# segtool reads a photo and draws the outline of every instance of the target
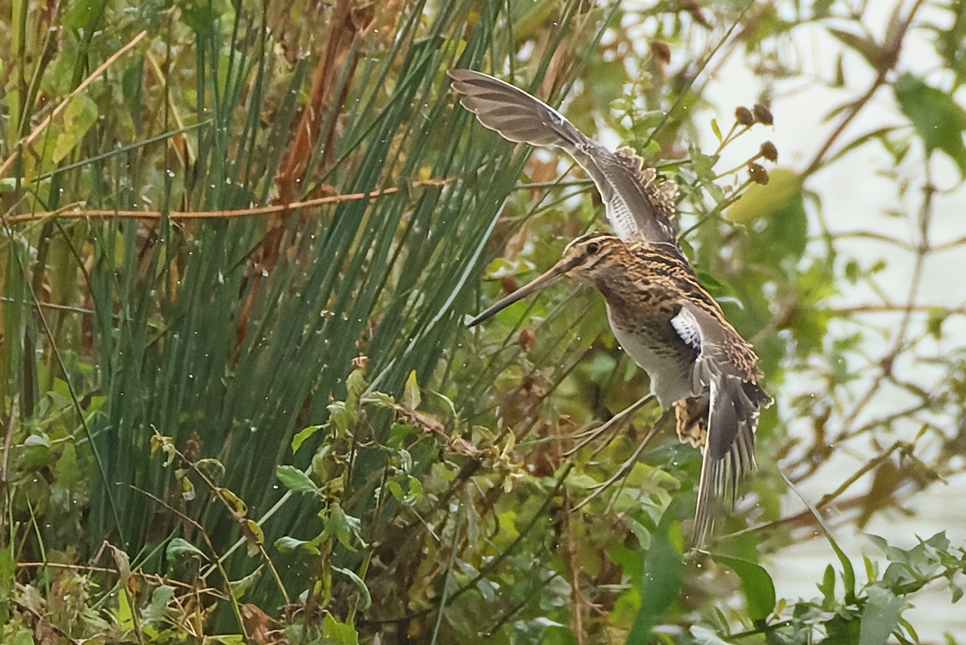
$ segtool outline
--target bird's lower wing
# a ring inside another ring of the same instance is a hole
[[[755,383],[748,380],[724,348],[730,339],[721,335],[733,333],[719,321],[693,303],[684,302],[680,311],[672,320],[672,325],[682,340],[698,352],[692,371],[692,391],[696,396],[707,390],[709,397],[707,431],[697,497],[693,543],[696,548],[701,546],[712,528],[717,504],[722,499],[734,500],[737,483],[742,476],[755,468],[754,449],[754,436],[757,425],[760,407],[767,399]]]

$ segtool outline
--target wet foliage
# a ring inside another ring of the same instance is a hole
[[[966,7],[961,0],[890,2],[891,15],[850,1],[625,3],[541,2],[232,3],[217,1],[47,3],[11,0],[0,13],[0,264],[0,422],[0,641],[12,643],[646,643],[876,643],[921,641],[907,610],[927,591],[957,603],[966,575],[962,522],[911,545],[872,535],[868,554],[847,553],[838,542],[877,519],[915,516],[917,496],[961,483],[966,434],[966,296],[957,276],[931,290],[929,264],[965,250],[966,232],[949,222],[950,203],[965,196]],[[763,414],[758,435],[759,470],[718,523],[708,553],[686,554],[701,454],[674,438],[643,374],[616,345],[599,294],[565,281],[469,330],[469,317],[553,264],[570,239],[606,225],[592,184],[559,155],[506,143],[457,105],[445,72],[455,66],[489,71],[549,101],[592,136],[632,147],[678,187],[680,243],[738,331],[755,344],[775,405]],[[829,177],[877,176],[890,195],[873,231],[830,209]],[[776,590],[776,557],[813,538],[829,544],[828,567],[814,571],[814,597],[784,599]],[[811,146],[792,159],[779,136],[798,127],[777,106],[805,86],[828,90]],[[798,48],[810,39],[826,50],[831,69],[808,67]],[[727,89],[738,70],[754,73],[755,89]],[[868,116],[885,102],[888,119]]]

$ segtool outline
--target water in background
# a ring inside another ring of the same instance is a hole
[[[899,205],[895,181],[877,174],[875,170],[891,168],[893,162],[879,143],[869,143],[807,181],[806,188],[820,195],[826,222],[835,232],[874,231],[917,242],[916,216],[924,178],[915,165],[922,153],[912,152],[901,171],[911,182],[910,191]],[[835,107],[858,96],[874,79],[867,64],[846,52],[844,60],[848,87],[841,91],[803,82],[802,77],[775,84],[771,107],[776,123],[770,137],[780,151],[779,166],[802,170],[838,122],[838,117],[823,123],[823,118]],[[954,546],[966,543],[966,472],[943,483],[937,483],[904,503],[911,516],[894,511],[875,514],[864,532],[883,536],[894,546],[908,548],[944,529]],[[778,596],[790,599],[819,597],[817,587],[827,563],[839,568],[830,544],[816,531],[813,537],[781,551],[766,563],[775,580]],[[945,581],[935,583],[913,597],[916,607],[904,613],[925,642],[941,642],[944,631],[961,640],[966,638],[966,612],[962,601],[953,606]],[[966,300],[966,246],[928,256],[916,304],[962,309]],[[953,162],[939,153],[934,161],[934,183],[943,190],[961,184],[952,194],[936,195],[930,242],[936,244],[966,238],[966,189]],[[904,303],[910,287],[915,255],[877,241],[848,237],[839,242],[839,250],[868,266],[885,257],[889,266],[879,277],[879,283],[894,290],[896,303]],[[726,124],[735,105],[757,102],[763,83],[736,58],[720,70],[707,95],[719,112],[707,114]],[[804,77],[832,78],[835,60],[844,47],[818,27],[799,30],[791,46],[805,71]],[[814,504],[867,462],[869,453],[840,450],[800,490]],[[887,559],[864,534],[854,529],[854,513],[836,519],[834,509],[829,520],[835,539],[852,559],[861,585],[865,581],[862,553],[884,566]],[[883,87],[839,141],[843,143],[879,127],[906,123],[894,102],[891,88]],[[939,66],[934,47],[922,32],[911,34],[896,70],[916,72],[935,85],[941,81],[924,73]],[[939,356],[966,345],[966,315],[952,315],[943,326],[944,337],[928,349]],[[913,381],[929,384],[934,392],[944,386],[935,367],[924,361],[896,365]],[[849,289],[828,304],[836,308],[881,302],[866,286]],[[905,393],[887,389],[871,403],[878,417],[903,409]],[[869,320],[881,328],[898,324],[898,313],[869,313]],[[915,438],[919,424],[898,425],[887,441]],[[810,436],[810,419],[790,420],[788,434]],[[871,338],[868,348],[871,356],[884,354],[892,340]],[[789,494],[784,502],[786,516],[805,509],[796,496]],[[893,3],[868,3],[883,12],[873,22],[884,27]],[[921,16],[940,24],[949,19],[944,14],[923,10]],[[951,434],[961,419],[934,419]],[[853,487],[855,491],[869,490],[870,474]],[[712,150],[715,144],[708,127],[703,147]],[[903,210],[908,217],[889,216],[886,210]],[[737,161],[748,156],[748,150],[735,150]],[[747,137],[754,152],[761,138]],[[849,384],[861,393],[869,383]],[[925,323],[924,312],[915,321],[920,330]]]

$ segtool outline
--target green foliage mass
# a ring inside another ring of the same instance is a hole
[[[0,422],[0,640],[6,643],[645,643],[878,643],[921,640],[906,611],[925,587],[947,586],[954,602],[961,598],[966,552],[941,532],[907,549],[870,537],[888,564],[863,556],[865,582],[834,536],[906,508],[914,495],[955,474],[963,453],[966,353],[960,327],[966,310],[919,299],[926,259],[964,246],[929,242],[937,192],[960,193],[966,172],[963,1],[898,3],[880,38],[860,2],[660,3],[512,2],[262,3],[213,1],[44,3],[12,0],[0,11],[0,240]],[[663,432],[668,416],[646,401],[647,377],[618,349],[598,295],[564,283],[470,331],[465,318],[555,261],[568,241],[603,222],[591,184],[561,161],[503,141],[456,105],[445,72],[455,66],[489,71],[559,105],[584,130],[630,144],[678,188],[682,246],[732,322],[755,346],[777,405],[762,414],[758,471],[738,509],[720,520],[710,554],[684,555],[701,454]],[[749,96],[722,107],[709,98],[731,60],[744,61],[770,91],[786,78],[805,78],[781,50],[809,28],[841,47],[829,85],[845,96],[803,167],[778,158],[770,133],[790,127]],[[897,206],[887,214],[914,223],[912,241],[872,230],[844,234],[825,213],[822,178],[873,147],[889,161],[877,170],[895,186]],[[834,555],[810,600],[781,598],[770,558],[807,539],[804,529],[824,535]],[[900,294],[883,281],[890,259],[868,261],[848,246],[854,238],[878,240],[915,256],[910,286]],[[929,38],[941,73],[923,76],[902,54],[912,34]],[[892,123],[855,134],[872,98],[889,95],[896,107]],[[836,448],[863,454],[860,465],[829,484],[821,468]],[[819,482],[824,496],[798,515],[788,514],[787,490]],[[900,413],[882,412],[875,402],[897,389],[912,400]],[[953,188],[936,188],[936,169],[951,160],[959,176]],[[860,91],[845,80],[857,64],[871,81]],[[872,308],[849,304],[858,288],[878,299]],[[939,379],[899,369],[927,363]]]

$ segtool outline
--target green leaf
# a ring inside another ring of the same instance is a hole
[[[60,457],[57,462],[56,469],[57,481],[65,487],[69,487],[80,479],[84,474],[79,466],[77,456],[75,444],[71,441],[66,443]]]
[[[951,602],[955,604],[963,597],[964,593],[962,588],[955,583],[951,575],[948,579],[948,584],[951,594]]]
[[[329,428],[334,431],[335,436],[344,436],[348,435],[353,418],[345,403],[341,401],[337,401],[327,406],[329,414]]]
[[[11,615],[9,599],[13,596],[15,581],[16,563],[9,549],[0,549],[0,626],[6,625]]]
[[[405,500],[407,504],[414,504],[420,500],[421,500],[424,495],[424,491],[421,480],[413,476],[408,476],[408,482],[409,492]]]
[[[933,306],[929,308],[926,324],[927,331],[937,340],[942,337],[942,326],[944,322],[950,315],[950,311],[941,307]]]
[[[57,163],[64,159],[80,142],[97,119],[98,115],[98,109],[96,103],[85,94],[79,94],[71,98],[64,112],[64,129],[58,136],[52,154],[52,160]]]
[[[64,26],[71,30],[77,30],[86,29],[91,26],[92,22],[101,16],[106,0],[92,0],[87,2],[67,3],[63,18],[63,22]]]
[[[826,538],[832,547],[838,558],[843,568],[842,574],[842,578],[845,591],[845,599],[847,603],[851,603],[855,601],[855,585],[856,583],[854,569],[850,560],[832,537],[830,533],[825,531]]]
[[[291,444],[292,452],[296,453],[304,442],[325,426],[323,425],[312,425],[304,428],[294,436]]]
[[[37,432],[26,437],[24,441],[24,445],[30,447],[38,447],[51,448],[52,444],[49,437],[43,431],[37,431]]]
[[[182,12],[182,21],[197,32],[197,36],[199,40],[207,36],[209,33],[214,31],[214,27],[219,16],[218,10],[221,6],[216,3],[200,2],[192,0],[183,0],[177,3]]]
[[[897,102],[901,110],[909,118],[929,153],[938,148],[950,156],[959,167],[962,175],[966,177],[966,145],[964,145],[962,133],[966,126],[966,113],[949,94],[927,85],[910,73],[905,73],[895,82],[894,89]]]
[[[357,518],[347,515],[339,503],[335,503],[331,507],[327,515],[324,519],[324,534],[328,536],[334,536],[340,544],[351,551],[357,550],[352,545],[353,536],[364,545],[365,544],[360,537],[361,527],[361,523]]]
[[[236,518],[241,518],[246,516],[248,511],[246,503],[231,490],[223,487],[216,488],[216,490],[223,501],[225,502],[229,509]]]
[[[152,622],[159,622],[165,619],[168,606],[174,598],[176,590],[175,587],[168,585],[160,585],[153,590],[151,600],[148,606],[144,611],[142,615],[144,620]]]
[[[875,563],[868,558],[867,556],[863,555],[863,562],[865,567],[866,573],[866,578],[870,583],[876,580],[878,576],[878,569]]]
[[[9,549],[0,549],[0,598],[9,598],[13,594],[15,582],[16,562]]]
[[[884,645],[898,625],[901,612],[905,607],[905,603],[888,590],[877,586],[873,586],[868,589],[868,598],[861,615],[861,623],[859,645]]]
[[[192,544],[182,538],[173,538],[168,543],[165,549],[165,556],[168,563],[173,562],[177,559],[186,554],[194,555],[206,560],[208,559],[204,553]]]
[[[672,544],[680,542],[680,525],[675,518],[677,504],[671,504],[665,512],[657,530],[651,535],[651,543],[644,560],[644,573],[640,589],[641,605],[627,638],[627,644],[650,642],[651,630],[659,618],[675,599],[680,591],[683,580],[683,564],[681,555]]]
[[[741,583],[742,590],[747,600],[749,617],[754,621],[765,620],[774,610],[776,602],[776,594],[773,580],[764,568],[757,564],[747,560],[721,555],[713,555],[713,560],[730,568],[738,575]]]
[[[649,549],[651,541],[651,532],[640,522],[632,517],[628,516],[624,518],[628,526],[628,527],[637,539],[639,548],[645,550]]]
[[[128,107],[132,120],[136,120],[138,116],[138,112],[141,107],[141,94],[143,85],[144,57],[140,55],[132,56],[133,62],[124,72],[121,79],[121,89],[125,104]]]
[[[737,223],[747,223],[760,218],[767,218],[783,210],[795,195],[800,193],[802,186],[802,179],[799,174],[789,169],[777,168],[769,172],[769,181],[767,185],[752,184],[742,193],[741,197],[724,212],[724,217],[729,221]]]
[[[10,641],[11,645],[34,645],[33,631],[27,629],[20,629],[13,637]]]
[[[836,606],[835,591],[835,575],[834,568],[829,564],[824,571],[823,580],[817,586],[823,597],[822,608],[827,611],[831,610]]]
[[[363,596],[363,604],[362,609],[365,610],[371,606],[371,595],[365,582],[353,571],[344,568],[333,566],[332,569],[348,577],[356,584]]]
[[[236,581],[229,582],[229,587],[233,598],[237,600],[241,599],[247,590],[251,588],[257,581],[260,576],[263,566],[261,565],[250,574]]]
[[[833,155],[824,162],[825,167],[832,164],[835,161],[857,148],[872,140],[879,140],[888,151],[891,147],[888,135],[895,131],[896,127],[888,126],[879,128],[859,136],[843,146]]]
[[[394,407],[395,402],[392,396],[382,392],[371,392],[362,396],[361,401],[364,404],[370,404],[381,408],[390,409]]]
[[[307,541],[301,540],[288,536],[284,536],[277,539],[274,543],[275,548],[281,552],[286,553],[298,550],[303,550],[309,553],[316,555],[320,553],[318,548],[314,541]]]
[[[226,470],[225,466],[219,460],[211,458],[198,459],[194,464],[196,469],[197,469],[203,473],[210,479],[216,482],[221,480],[225,476]]]
[[[816,0],[813,5],[812,8],[814,18],[823,18],[827,16],[830,8],[835,0]]]
[[[385,487],[394,498],[398,501],[402,501],[405,495],[403,491],[400,483],[396,480],[390,480],[386,482]]]
[[[567,485],[582,489],[593,489],[600,486],[600,482],[587,474],[578,474],[574,473],[567,476],[566,481]]]
[[[803,496],[787,477],[782,473],[783,478],[791,489],[808,508],[836,555],[843,568],[842,577],[845,593],[845,602],[851,604],[855,602],[855,576],[854,569],[849,559],[836,542],[816,509],[807,498]],[[834,598],[834,574],[832,584],[825,599]],[[829,571],[827,568],[823,585],[827,585],[829,578]]]
[[[321,494],[321,490],[311,479],[307,474],[295,467],[290,465],[281,465],[276,468],[276,476],[283,485],[293,492],[305,494],[310,493],[318,495]]]
[[[898,622],[901,627],[906,630],[913,642],[917,643],[922,641],[914,627],[909,621],[904,618],[900,617]],[[947,644],[952,645],[956,644],[949,638],[947,633]]]
[[[695,146],[689,146],[689,155],[695,172],[700,178],[711,179],[714,175],[713,167],[719,159],[718,155],[705,155]]]
[[[368,385],[361,370],[356,369],[351,372],[347,378],[346,383],[347,390],[346,407],[352,419],[356,420],[359,410],[360,400]]]
[[[323,620],[323,630],[326,641],[335,645],[358,645],[358,635],[353,626],[339,621],[327,612]]]
[[[265,539],[264,531],[258,523],[254,520],[246,518],[240,523],[243,530],[243,534],[246,540],[247,544],[248,555],[251,557],[259,553],[260,547],[264,545]]]

